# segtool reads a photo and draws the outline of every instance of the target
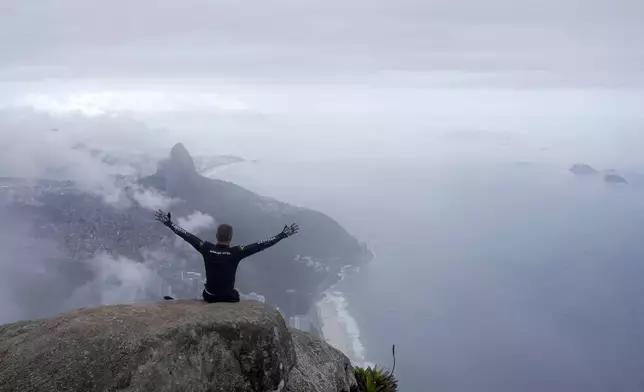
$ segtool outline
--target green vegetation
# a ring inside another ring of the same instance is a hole
[[[394,375],[395,365],[395,344],[392,348],[392,350],[394,361],[391,372],[378,367],[371,368],[371,367],[364,368],[358,367],[354,367],[354,372],[357,382],[359,392],[398,392],[398,382]]]
[[[398,392],[397,381],[393,373],[377,367],[373,368],[369,367],[365,369],[359,367],[355,367],[354,372],[358,385],[358,390],[361,392]]]

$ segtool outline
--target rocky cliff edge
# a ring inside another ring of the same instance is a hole
[[[347,357],[327,344],[301,331],[288,329],[279,312],[259,302],[246,301],[236,304],[210,304],[196,300],[176,300],[80,309],[46,319],[30,320],[0,326],[0,391],[50,391],[156,391],[221,391],[348,392],[356,390],[352,367]]]

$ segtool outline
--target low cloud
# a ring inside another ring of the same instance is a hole
[[[134,302],[149,298],[150,291],[162,281],[153,268],[150,262],[143,263],[121,256],[116,256],[105,253],[100,253],[86,263],[94,274],[94,278],[82,286],[76,289],[67,303],[68,307],[76,308],[81,307]]]
[[[154,142],[155,138],[150,135],[151,129],[125,116],[102,116],[88,117],[77,113],[55,116],[27,109],[0,109],[0,176],[30,179],[50,179],[62,181],[72,181],[79,190],[98,196],[107,204],[117,207],[128,208],[134,203],[151,210],[162,208],[167,209],[179,200],[164,196],[155,190],[147,189],[131,184],[131,180],[152,173],[159,158],[167,154],[167,150]]]
[[[115,158],[133,153],[159,155],[159,148],[149,141],[157,140],[149,137],[153,131],[144,125],[124,116],[105,116],[92,118],[72,113],[62,116],[55,116],[27,109],[0,109],[0,175],[32,178],[39,177],[51,177],[77,181],[82,184],[101,183],[106,176],[134,174],[137,169],[127,160],[107,159],[105,152],[113,153]]]
[[[173,205],[181,201],[180,199],[167,197],[158,191],[153,189],[147,188],[135,187],[131,194],[133,199],[142,207],[154,211],[161,209],[162,210],[168,210]]]
[[[187,231],[196,235],[205,230],[215,227],[217,223],[213,217],[207,214],[205,214],[199,211],[195,211],[186,217],[180,217],[176,219],[176,223]],[[174,245],[175,247],[187,249],[192,249],[186,242],[179,238],[176,238]]]
[[[196,211],[186,217],[181,217],[177,219],[177,223],[186,230],[188,231],[197,233],[205,229],[213,228],[216,224],[215,220],[212,216],[203,213],[199,211]]]
[[[44,238],[32,239],[31,234],[32,222],[13,210],[0,205],[0,274],[0,324],[27,318],[41,317],[59,309],[57,302],[70,282],[62,272],[58,260],[64,257],[62,253],[55,242]]]

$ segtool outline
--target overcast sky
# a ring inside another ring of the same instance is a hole
[[[552,132],[595,130],[608,136],[621,129],[641,129],[644,94],[644,0],[210,0],[122,0],[100,1],[76,0],[0,0],[0,106],[26,106],[55,113],[75,111],[90,115],[135,113],[147,125],[175,130],[191,148],[214,149],[203,140],[214,140],[222,152],[262,158],[298,151],[302,155],[339,153],[334,139],[356,137],[364,147],[367,135],[378,154],[393,148],[386,136],[394,131],[406,144],[424,146],[430,143],[415,136],[429,130],[461,129]],[[179,140],[176,133],[167,140]]]
[[[644,2],[640,0],[315,0],[142,0],[132,1],[42,0],[38,1],[4,0],[0,3],[0,81],[38,81],[44,78],[170,80],[218,80],[263,81],[281,83],[390,83],[395,84],[444,83],[453,79],[465,83],[490,83],[494,85],[631,87],[644,84],[644,23]]]

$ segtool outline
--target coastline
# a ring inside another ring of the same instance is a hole
[[[365,348],[360,340],[360,329],[355,319],[351,316],[348,301],[338,286],[349,276],[353,277],[360,272],[360,266],[345,265],[337,275],[338,280],[327,289],[321,293],[319,299],[312,308],[309,316],[318,338],[325,341],[345,354],[355,366],[373,366],[365,358]],[[371,255],[370,262],[376,258],[376,254],[371,248],[367,247]]]

